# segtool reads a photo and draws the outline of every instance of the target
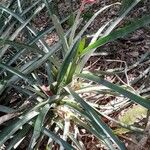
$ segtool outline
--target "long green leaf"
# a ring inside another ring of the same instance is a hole
[[[34,110],[36,110],[40,108],[41,107],[42,107],[47,104],[51,104],[55,102],[59,99],[63,99],[61,98],[63,97],[59,98],[55,96],[54,97],[38,104],[34,107],[31,109],[30,110],[30,111],[23,116],[22,115],[19,119],[21,120],[16,120],[16,121],[11,124],[13,125],[6,127],[2,132],[1,130],[0,139],[0,146],[1,146],[9,139],[10,139],[13,134],[21,128],[24,124],[28,123],[29,126],[29,121],[31,121],[30,124],[31,125],[34,123],[31,120],[40,113]],[[53,138],[57,140],[55,141],[60,141],[58,140],[60,139],[54,136],[57,136],[52,133],[52,138],[55,137]],[[45,135],[46,130],[45,132],[46,129],[43,129],[43,126],[42,129],[42,133],[43,131]],[[17,142],[16,139],[15,141]]]
[[[30,112],[23,116],[22,119],[21,119],[18,121],[17,121],[10,126],[9,126],[2,131],[0,135],[0,146],[1,146],[9,139],[10,139],[13,134],[18,130],[26,123],[28,122],[36,116],[38,115],[38,112],[34,111],[33,111],[31,112]]]
[[[14,74],[26,81],[31,84],[35,84],[35,81],[34,80],[29,78],[25,75],[12,67],[5,65],[7,64],[0,63],[0,68],[1,68],[5,69]]]
[[[139,28],[144,26],[150,24],[150,15],[146,15],[148,16],[145,16],[139,19],[134,20],[133,23],[132,23],[129,25],[114,31],[108,35],[100,38],[95,42],[87,47],[83,50],[81,55],[83,56],[87,53],[98,47],[99,47],[109,42],[113,41],[117,39],[125,36]]]
[[[27,25],[32,19],[41,9],[40,7],[36,9],[29,18],[25,21],[24,20],[24,24],[23,22],[18,29],[9,37],[9,40],[13,41],[17,36]],[[4,56],[3,55],[8,48],[9,46],[6,45],[5,48],[4,46],[0,52],[0,56]]]
[[[38,50],[34,47],[27,44],[21,43],[18,42],[5,39],[1,39],[0,37],[0,46],[2,46],[7,44],[15,47],[28,49],[33,51],[37,51]]]
[[[52,20],[55,27],[57,31],[57,33],[59,36],[62,42],[63,47],[65,52],[67,52],[69,48],[66,37],[65,36],[64,31],[59,20],[58,19],[56,15],[52,15]]]
[[[67,105],[68,106],[76,112],[78,112],[80,116],[84,117],[82,118],[86,118],[89,120],[85,122],[87,123],[85,123],[75,116],[71,116],[72,119],[78,124],[83,127],[98,138],[100,140],[104,142],[103,140],[103,136],[104,134],[102,130],[101,129],[99,130],[95,130],[93,127],[92,125],[92,127],[88,124],[90,124],[89,118],[89,114],[82,109],[76,104],[73,104],[75,103],[69,101],[68,99],[63,105]]]
[[[104,36],[108,35],[116,26],[117,28],[117,26],[126,16],[141,0],[131,0],[133,1],[129,0],[122,0],[124,1],[121,6],[123,8],[124,6],[124,10],[120,13],[119,11],[119,16],[112,22],[108,28],[104,33]]]
[[[78,41],[67,53],[65,57],[64,61],[60,69],[59,73],[57,77],[57,86],[61,85],[60,84],[63,80],[67,72],[69,66],[72,61],[73,61],[76,54],[77,48],[79,44]]]
[[[150,101],[147,99],[142,98],[142,97],[131,92],[119,86],[109,82],[110,81],[107,81],[103,79],[102,78],[89,73],[85,74],[80,74],[79,77],[81,77],[85,79],[93,81],[99,84],[101,84],[121,94],[122,95],[123,95],[133,101],[143,106],[148,109],[150,109]]]
[[[91,55],[95,50],[94,48],[93,50],[89,52],[82,58],[78,64],[76,71],[77,74],[80,73],[83,68],[87,62],[88,60],[91,56]],[[101,27],[94,35],[92,39],[91,40],[90,45],[94,43],[99,37],[102,32],[105,28],[110,22],[109,20],[107,23],[102,26]],[[79,54],[80,56],[80,52],[81,54],[83,50],[84,52],[84,46],[81,50],[80,48]]]
[[[61,138],[56,135],[51,131],[45,128],[44,127],[43,133],[49,137],[53,139],[59,144],[63,146],[66,150],[75,150],[72,146],[65,141],[61,139]]]
[[[59,35],[60,40],[61,39],[64,51],[64,52],[68,51],[69,47],[68,46],[67,40],[65,36],[64,31],[58,18],[55,14],[52,13],[50,9],[48,0],[44,0],[44,2],[46,6],[50,16],[54,25],[58,35]]]
[[[11,108],[6,106],[0,105],[0,112],[8,113],[12,113],[16,111],[15,110]]]
[[[79,40],[79,37],[80,39],[83,34],[94,20],[98,15],[107,9],[114,5],[118,5],[121,3],[115,3],[113,4],[107,5],[104,7],[103,7],[95,13],[94,14],[90,19],[81,30],[77,35],[73,41],[73,42],[77,42],[75,41]]]
[[[26,137],[25,136],[29,131],[29,130],[33,127],[28,124],[26,124],[22,127],[22,131],[21,129],[17,134],[15,134],[13,138],[7,146],[6,149],[8,150],[12,150],[13,148],[17,148],[16,142],[17,144],[18,142],[18,141],[22,140]]]
[[[29,41],[28,44],[29,45],[31,45],[36,42],[44,36],[45,34],[50,33],[54,30],[54,27],[50,27],[52,28],[49,28],[45,30],[38,33],[37,36],[36,36]],[[10,59],[8,63],[9,65],[15,61],[25,50],[26,49],[22,49],[22,46],[19,51],[16,55],[14,55],[12,59]],[[28,8],[27,7],[27,11],[26,9],[23,14],[25,14],[27,12],[39,2],[39,1],[40,0],[36,1],[33,5]],[[68,21],[69,16],[65,18],[60,22],[62,23],[66,21],[67,19]],[[39,53],[42,52],[44,51],[39,51]],[[60,46],[62,45],[60,44],[59,44]]]
[[[70,89],[66,87],[65,89],[72,95],[77,102],[79,102],[84,109],[89,115],[90,119],[91,117],[92,124],[95,128],[96,126],[96,130],[102,129],[105,135],[102,136],[104,136],[103,138],[105,139],[102,139],[106,142],[108,147],[110,147],[111,146],[109,140],[111,139],[117,146],[120,150],[126,150],[125,146],[124,145],[115,135],[111,130],[101,119],[95,110],[87,103],[76,93]]]
[[[131,7],[132,4],[136,2],[137,3],[141,1],[142,0],[131,0],[133,1],[129,0],[122,0],[121,5],[119,12],[119,14],[121,14],[125,12],[129,7]]]
[[[30,9],[32,9],[42,0],[38,0],[35,2],[30,6],[23,11],[20,15],[22,16],[26,14],[28,12],[32,10]],[[7,25],[8,27],[8,23],[9,25],[12,18],[12,14],[11,16],[10,14],[9,19],[6,20],[4,25],[3,26],[0,30],[0,36],[4,30]],[[10,24],[16,24],[16,19],[15,21],[13,20],[14,21]],[[5,7],[8,8],[10,7]],[[1,15],[0,17],[1,19]],[[3,9],[3,8],[2,7],[2,9]]]
[[[33,134],[31,139],[30,142],[28,149],[28,150],[32,150],[33,149],[35,144],[36,144],[36,141],[39,137],[41,133],[43,124],[45,117],[49,110],[50,106],[49,104],[46,104],[42,109],[37,118],[35,122]]]
[[[23,24],[25,23],[24,19],[17,14],[12,11],[9,9],[2,6],[0,6],[0,10],[2,10],[6,12],[15,18],[20,22]],[[39,41],[42,45],[44,47],[44,51],[47,52],[51,51],[49,49],[49,48],[45,42],[43,42],[40,38]],[[35,36],[37,35],[36,31],[29,26],[26,26],[29,31]],[[42,9],[46,6],[42,4],[42,5],[37,8],[38,9],[42,10]],[[0,55],[0,59],[2,56],[3,55]]]
[[[128,5],[128,9],[127,6],[125,11],[122,12],[124,13],[119,14],[119,16],[112,21],[108,22],[104,25],[100,28],[94,36],[90,43],[88,44],[90,45],[94,43],[95,41],[96,43],[97,37],[98,39],[97,35],[99,36],[102,32],[103,30],[104,32],[105,27],[108,26],[108,23],[110,24],[106,31],[103,33],[103,37],[107,36],[125,17],[131,10],[133,7],[137,5],[140,1],[141,0],[134,0],[134,3],[132,0],[132,5]],[[94,51],[95,51],[97,47],[88,52],[86,54],[83,58],[79,64],[77,68],[77,71],[75,72],[80,73],[83,68],[88,60],[91,56]],[[116,2],[115,4],[117,4]]]
[[[41,58],[36,60],[37,61],[31,61],[31,64],[26,67],[22,68],[20,71],[24,74],[28,74],[32,72],[34,70],[40,66],[46,61],[47,61],[54,52],[58,50],[59,46],[60,45],[56,44],[51,51],[47,53],[42,57]],[[16,81],[17,79],[18,81],[18,76],[15,76],[15,75],[10,79],[9,80],[7,83],[11,83]],[[25,47],[23,43],[23,45],[19,43],[20,46],[24,48],[27,46],[30,48],[31,48],[31,47],[27,45],[25,43]]]

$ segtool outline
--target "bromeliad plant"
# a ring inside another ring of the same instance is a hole
[[[116,148],[123,150],[127,148],[125,146],[102,119],[103,114],[97,109],[92,102],[88,102],[83,98],[81,93],[86,93],[94,91],[100,91],[107,90],[111,94],[127,98],[137,104],[141,105],[147,109],[150,109],[150,101],[124,88],[120,85],[116,85],[105,80],[105,79],[83,70],[84,67],[91,55],[97,48],[105,44],[118,38],[123,37],[143,26],[150,24],[150,16],[144,16],[140,19],[136,19],[130,24],[122,28],[115,29],[120,22],[140,0],[135,0],[131,2],[124,0],[120,8],[119,16],[112,21],[110,21],[103,25],[92,37],[91,42],[87,43],[87,37],[83,36],[84,33],[96,17],[102,12],[115,5],[120,5],[120,3],[111,4],[104,7],[97,11],[80,30],[80,33],[76,31],[82,21],[80,16],[85,8],[85,4],[94,3],[94,0],[82,0],[80,9],[76,12],[71,12],[76,15],[73,25],[66,33],[61,25],[71,18],[69,16],[60,21],[58,17],[54,14],[52,12],[50,8],[51,0],[45,0],[31,1],[30,5],[27,5],[20,0],[16,1],[12,0],[5,6],[0,6],[0,16],[1,21],[0,38],[0,69],[1,80],[0,83],[0,104],[0,112],[2,112],[0,119],[0,125],[3,125],[0,129],[0,146],[6,146],[7,150],[13,149],[17,148],[24,139],[30,138],[28,147],[27,149],[40,149],[41,144],[46,145],[47,149],[51,149],[54,145],[58,147],[55,143],[59,144],[61,149],[65,149],[69,150],[74,149],[84,149],[84,147],[79,140],[76,131],[79,127],[85,129],[92,134],[102,143],[111,150]],[[39,32],[36,31],[32,23],[32,19],[41,11],[46,8],[54,26]],[[52,46],[48,46],[43,39],[44,35],[51,33],[55,28],[60,40]],[[131,126],[127,126],[120,122],[116,122],[121,126],[125,128],[131,129]],[[132,130],[142,132],[143,130],[132,126]],[[19,93],[19,98],[12,100],[17,92]],[[21,41],[18,38],[22,34],[25,40]],[[87,81],[92,81],[90,86]],[[42,80],[46,80],[46,84],[42,81]]]

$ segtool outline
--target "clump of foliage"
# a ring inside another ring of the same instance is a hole
[[[81,20],[81,15],[88,4],[94,3],[94,0],[82,1],[79,10],[70,12],[71,15],[60,20],[58,16],[50,9],[53,1],[49,0],[41,0],[26,2],[19,0],[17,1],[11,0],[4,6],[0,4],[0,16],[1,22],[0,35],[0,79],[1,77],[0,86],[0,113],[1,111],[0,123],[2,126],[0,129],[0,146],[5,145],[7,150],[19,147],[20,143],[29,138],[31,139],[27,149],[38,149],[43,141],[45,141],[47,149],[50,149],[58,144],[60,148],[69,150],[74,149],[85,149],[79,140],[75,130],[79,128],[83,128],[93,135],[110,149],[115,149],[115,147],[122,150],[127,148],[125,146],[102,119],[103,114],[90,103],[85,100],[82,96],[83,93],[95,91],[95,87],[107,87],[109,94],[117,95],[124,98],[125,97],[131,102],[141,105],[146,109],[150,109],[150,101],[129,90],[121,85],[116,85],[106,80],[99,75],[95,75],[83,69],[88,60],[97,48],[109,42],[125,36],[139,28],[144,26],[150,24],[150,14],[141,18],[135,18],[132,23],[121,28],[115,29],[122,19],[129,13],[132,8],[138,4],[141,0],[133,0],[132,3],[124,0],[122,4],[118,3],[107,5],[98,11],[88,20],[84,26],[80,28]],[[115,5],[122,5],[117,17],[103,25],[93,36],[90,40],[83,34],[96,17],[102,12]],[[39,32],[34,27],[32,21],[43,9],[46,10],[53,25]],[[59,41],[51,46],[47,45],[42,37],[51,32],[55,29],[59,37]],[[63,29],[63,24],[67,22],[73,16],[75,16],[73,24],[67,31]],[[120,123],[117,123],[121,126],[129,129],[130,127]],[[90,85],[86,81],[92,81]],[[86,85],[90,87],[88,92]],[[46,80],[47,85],[42,81]],[[13,103],[13,99],[16,95],[16,97]],[[80,31],[76,32],[79,27]],[[20,38],[23,34],[23,39]]]

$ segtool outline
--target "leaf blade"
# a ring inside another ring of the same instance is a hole
[[[129,25],[119,29],[112,32],[108,35],[100,38],[95,42],[87,47],[83,50],[81,55],[83,56],[87,53],[98,47],[99,47],[109,42],[113,41],[117,39],[125,36],[139,28],[144,26],[148,24],[150,24],[150,15],[146,15],[148,16],[145,16],[137,20],[133,21],[133,23]]]
[[[127,90],[123,89],[123,88],[116,85],[97,76],[95,76],[92,74],[88,74],[82,73],[84,74],[80,74],[79,77],[89,80],[93,81],[99,84],[101,84],[115,91],[116,91],[121,94],[135,102],[143,106],[148,109],[150,109],[150,101],[147,99],[142,98],[142,97],[135,94]]]
[[[66,91],[72,95],[75,100],[77,100],[77,102],[79,102],[84,109],[89,115],[90,120],[91,118],[91,122],[93,126],[93,128],[94,126],[96,130],[100,130],[100,131],[102,130],[104,132],[103,139],[106,143],[109,148],[113,149],[113,147],[111,143],[109,138],[111,138],[112,141],[116,144],[118,148],[122,150],[126,150],[126,148],[124,144],[119,140],[117,136],[115,136],[111,130],[100,118],[95,110],[88,104],[76,93],[74,91],[67,87],[65,87]]]

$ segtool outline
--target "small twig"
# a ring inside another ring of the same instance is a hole
[[[137,142],[132,139],[127,137],[123,135],[118,135],[121,137],[130,142],[132,142],[132,143],[137,145]],[[136,149],[135,148],[135,150],[136,150]]]
[[[91,68],[92,70],[92,66],[93,66],[102,58],[97,59],[94,63],[93,62],[90,66],[86,67],[86,69],[90,69]]]
[[[67,141],[68,134],[69,132],[70,124],[70,120],[69,109],[67,112],[67,109],[69,108],[65,107],[66,111],[65,109],[66,114],[65,115],[64,126],[64,130],[62,138],[64,141]],[[61,144],[60,146],[60,150],[64,150],[64,148]]]
[[[125,68],[124,71],[126,78],[128,87],[129,86],[130,86],[128,77],[127,73],[128,71],[128,67],[126,62],[121,60],[106,60],[108,61],[121,62],[125,64]]]
[[[147,88],[142,90],[141,89],[140,94],[141,94],[150,92],[150,87]]]
[[[112,121],[122,127],[128,129],[132,131],[139,132],[140,132],[140,133],[144,131],[143,129],[135,127],[131,125],[126,125],[128,124],[123,123],[112,118],[107,115],[106,115],[103,113],[100,114],[109,120]]]
[[[135,68],[136,67],[141,63],[150,55],[150,51],[147,52],[141,56],[141,58],[135,63],[131,66],[128,67],[128,71]]]
[[[147,74],[150,72],[150,67],[147,68],[147,69],[142,72],[142,74],[141,74],[135,79],[130,82],[131,85],[134,85],[135,84],[140,80]]]

